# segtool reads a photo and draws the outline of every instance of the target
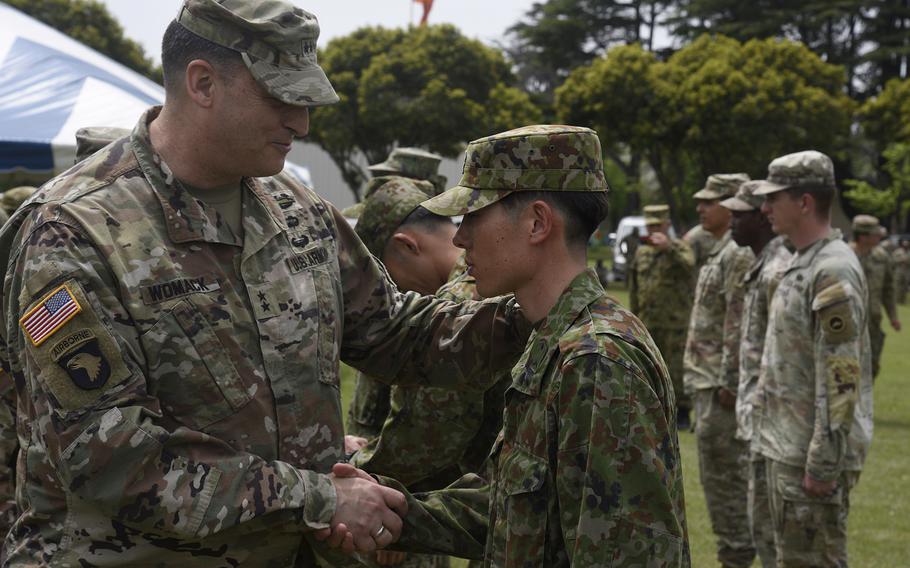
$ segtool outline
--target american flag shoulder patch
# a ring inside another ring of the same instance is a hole
[[[19,320],[20,325],[31,342],[36,347],[40,345],[83,309],[80,305],[67,285],[65,284],[52,291],[40,302]]]

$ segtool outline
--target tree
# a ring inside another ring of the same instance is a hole
[[[138,43],[125,37],[123,28],[102,3],[92,0],[5,0],[7,4],[35,18],[155,81],[160,84],[162,80],[162,72],[160,66],[155,66]]]
[[[514,79],[501,52],[467,38],[450,24],[399,30],[363,28],[345,37],[333,40],[320,55],[320,61],[341,99],[337,105],[317,109],[310,136],[329,153],[355,195],[367,177],[363,162],[375,163],[383,160],[395,145],[421,146],[446,156],[458,155],[467,141],[503,130],[540,121],[540,113],[525,93],[511,86]]]
[[[896,213],[901,218],[905,218],[910,212],[910,144],[902,143],[896,143],[889,146],[883,153],[886,184],[883,188],[876,187],[864,180],[847,180],[844,184],[849,188],[844,195],[858,210],[884,219]]]
[[[535,93],[548,102],[554,89],[577,67],[585,64],[615,45],[641,43],[649,49],[653,44],[654,32],[658,22],[658,12],[672,2],[648,0],[547,0],[535,3],[522,20],[508,29],[510,44],[505,48],[511,60],[515,62],[520,81],[529,92]]]
[[[670,205],[676,222],[691,210],[691,193],[700,187],[710,173],[744,171],[763,178],[771,158],[810,147],[838,156],[846,145],[853,103],[842,91],[844,69],[826,63],[800,43],[772,39],[741,42],[725,37],[704,35],[663,62],[636,46],[614,48],[604,57],[573,72],[556,94],[556,114],[566,122],[593,125],[602,136],[608,159],[623,166],[623,172],[641,179],[645,172],[638,165],[645,165],[654,173],[662,198]]]

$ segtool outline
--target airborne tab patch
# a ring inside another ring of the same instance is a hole
[[[65,283],[50,293],[19,320],[20,325],[25,333],[35,347],[40,345],[81,311],[81,307]]]
[[[141,287],[140,291],[143,301],[146,305],[153,305],[165,301],[181,297],[195,293],[205,293],[220,290],[220,285],[216,278],[202,276],[202,277],[179,278],[170,281],[152,284]]]

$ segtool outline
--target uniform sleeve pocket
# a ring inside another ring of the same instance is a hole
[[[547,482],[548,470],[546,460],[521,449],[514,449],[502,458],[499,477],[506,502],[506,550],[509,558],[520,559],[524,562],[523,566],[542,566],[546,556],[546,547],[548,520],[548,507]],[[533,558],[537,563],[530,562]]]
[[[833,344],[842,343],[855,337],[858,327],[854,320],[852,306],[850,301],[853,295],[849,284],[836,283],[818,292],[812,303],[812,309],[817,315],[818,324],[826,341]]]

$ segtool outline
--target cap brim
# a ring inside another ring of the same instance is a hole
[[[721,206],[732,211],[743,212],[754,211],[758,209],[750,204],[736,197],[731,197],[720,202]]]
[[[426,209],[438,215],[447,216],[463,215],[477,211],[498,201],[516,190],[480,190],[464,186],[455,186],[436,196],[420,204]]]
[[[765,180],[759,180],[755,190],[753,191],[753,195],[766,195],[788,189],[790,186],[779,184]]]
[[[328,105],[337,103],[340,99],[321,67],[314,63],[304,65],[300,67],[282,67],[275,64],[254,58],[242,52],[243,59],[253,76],[271,95],[285,103],[297,106],[311,107]]]
[[[722,199],[728,196],[715,191],[705,188],[693,194],[693,199],[700,200],[713,200]]]

